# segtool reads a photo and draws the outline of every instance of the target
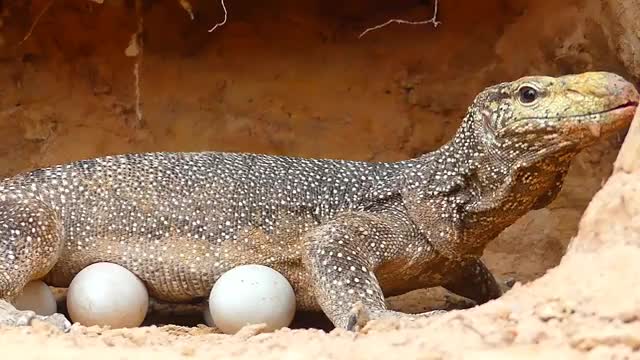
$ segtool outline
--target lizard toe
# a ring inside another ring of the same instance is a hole
[[[354,304],[348,314],[348,318],[346,326],[346,330],[351,331],[357,331],[363,327],[369,320],[369,314],[367,310],[361,302],[356,302],[358,303]]]

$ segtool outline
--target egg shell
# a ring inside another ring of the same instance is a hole
[[[265,331],[272,331],[290,324],[295,314],[296,304],[294,291],[287,279],[274,269],[261,265],[251,264],[236,267],[224,273],[216,282],[211,291],[209,299],[209,306],[212,318],[217,328],[228,334],[235,333],[245,325],[263,323],[267,325]]]
[[[117,264],[101,262],[86,267],[75,276],[69,287],[67,295],[67,307],[72,320],[86,326],[100,325],[115,328],[121,328],[136,327],[141,325],[147,313],[149,302],[148,292],[143,282],[127,269]]]
[[[30,310],[39,315],[46,316],[54,314],[57,310],[57,304],[54,296],[48,285],[39,280],[35,280],[28,283],[23,289],[22,293],[14,299],[13,304],[18,310]]]

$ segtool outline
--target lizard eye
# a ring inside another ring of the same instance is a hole
[[[524,104],[528,104],[533,102],[537,99],[539,94],[537,90],[530,86],[524,86],[519,89],[518,93],[520,102]]]

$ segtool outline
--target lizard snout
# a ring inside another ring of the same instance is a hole
[[[634,85],[619,75],[613,73],[603,72],[592,72],[566,77],[565,84],[566,88],[569,92],[580,93],[586,96],[593,97],[600,99],[606,99],[610,104],[610,109],[630,103],[637,104],[639,100],[639,96],[638,91]]]

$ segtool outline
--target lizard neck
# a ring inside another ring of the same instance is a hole
[[[515,151],[505,151],[493,145],[491,139],[482,138],[487,135],[470,112],[465,119],[455,136],[438,150],[404,162],[403,198],[411,217],[434,247],[446,256],[480,256],[486,245],[506,228],[531,209],[544,207],[557,195],[574,153],[559,153],[521,163],[522,156]]]

